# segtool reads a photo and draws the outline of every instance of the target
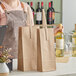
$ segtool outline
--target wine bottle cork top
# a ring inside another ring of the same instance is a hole
[[[76,23],[75,25],[75,32],[76,30]]]

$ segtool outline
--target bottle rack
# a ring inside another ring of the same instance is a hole
[[[60,14],[62,14],[62,12],[55,11],[55,13]],[[36,12],[34,12],[34,15],[36,15]],[[46,14],[47,14],[47,13],[46,12]]]

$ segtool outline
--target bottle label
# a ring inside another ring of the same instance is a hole
[[[73,46],[76,45],[76,38],[72,38],[72,42]]]
[[[55,17],[55,12],[52,12],[52,18],[54,21]]]
[[[49,21],[52,21],[52,12],[49,12]]]
[[[36,16],[36,20],[39,21],[43,20],[42,19],[42,12],[37,12]]]
[[[64,39],[56,39],[56,48],[59,49],[64,49]]]

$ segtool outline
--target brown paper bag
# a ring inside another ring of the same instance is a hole
[[[56,60],[54,46],[54,32],[53,28],[47,28],[45,14],[44,9],[43,12],[43,25],[41,25],[45,27],[43,28],[41,28],[37,30],[37,70],[42,72],[53,71],[51,70],[56,70]]]
[[[47,29],[48,33],[48,35],[46,35],[45,28],[41,28],[43,29],[38,29],[37,40],[38,40],[37,43],[37,48],[38,46],[37,51],[37,67],[38,71],[42,71],[40,72],[45,71],[47,71],[56,70],[56,62],[55,57],[56,59],[55,55],[54,44],[54,34],[53,29]]]
[[[34,27],[32,27],[31,31],[32,29],[31,33],[29,27],[20,27],[19,30],[19,45],[18,58],[18,70],[25,71],[30,71],[37,70],[37,30],[35,25]]]
[[[39,26],[33,26],[32,28],[31,24],[29,24],[30,22],[29,23],[30,19],[28,18],[31,18],[27,16],[27,24],[28,24],[30,25],[25,27],[20,27],[19,30],[19,38],[18,36],[19,40],[18,43],[19,41],[18,45],[19,44],[18,48],[19,46],[18,57],[18,70],[25,71],[30,71],[37,70],[37,27]],[[28,8],[28,13],[30,17],[30,13]]]

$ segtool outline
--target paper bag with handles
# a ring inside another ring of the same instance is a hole
[[[18,47],[19,50],[18,50],[18,70],[21,70],[21,71],[33,71],[33,70],[37,70],[37,26],[31,26],[31,25],[25,27],[21,27],[19,28],[19,37],[18,37],[19,38],[19,41],[18,42],[19,42],[18,44],[19,44]],[[30,20],[28,16],[28,24],[29,24],[29,21]],[[31,13],[28,11],[28,14]],[[28,9],[29,10],[29,9]]]
[[[47,28],[46,20],[45,15],[44,8],[43,10],[43,25],[41,25],[45,28],[41,28],[37,30],[37,70],[42,72],[46,72],[56,70],[56,60],[54,46],[54,32],[53,28]]]
[[[47,29],[46,26],[47,26],[46,23],[45,13],[43,9],[43,25],[41,26],[45,27],[41,29],[41,27],[39,30],[38,26],[30,27],[26,26],[28,27],[20,27],[19,30],[19,45],[18,60],[18,70],[25,71],[34,71],[32,70],[37,71],[35,70],[42,71],[48,71],[55,70],[56,68],[55,56],[54,43],[54,33],[52,28]]]
[[[18,58],[18,70],[25,71],[30,71],[37,70],[37,37],[36,34],[37,36],[37,31],[35,27],[32,27],[32,30],[30,34],[30,30],[29,27],[22,27],[20,28],[19,29],[19,45]]]

